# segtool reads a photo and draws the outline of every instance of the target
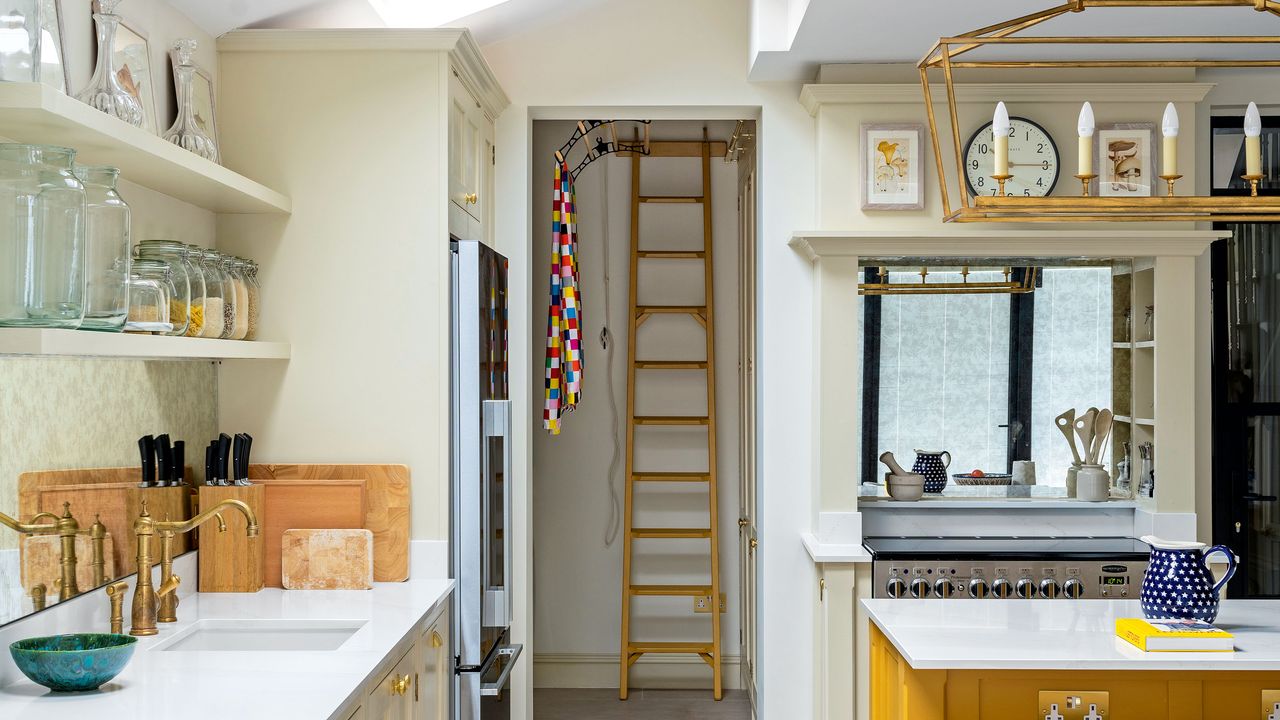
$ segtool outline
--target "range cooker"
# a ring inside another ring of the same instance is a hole
[[[1149,546],[1136,539],[1123,537],[867,537],[863,544],[873,557],[873,598],[960,598],[1085,599],[1137,597],[1149,558]]]

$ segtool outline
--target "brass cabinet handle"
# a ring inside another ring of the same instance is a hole
[[[414,677],[414,703],[419,702],[419,691],[420,683],[418,680],[418,673],[415,672]]]
[[[750,524],[749,519],[745,518],[739,518],[737,522],[739,528],[744,528]]]
[[[431,637],[431,644],[433,648],[440,648],[442,645],[442,638],[438,631],[433,630]]]
[[[758,540],[755,538],[751,538],[748,542],[750,550],[753,551],[758,547]]]
[[[407,675],[403,676],[397,676],[391,683],[391,690],[392,694],[402,696],[406,694],[412,682],[412,677]]]
[[[825,598],[825,593],[826,585],[825,578],[820,578],[819,586],[820,592],[820,602],[824,602]]]
[[[478,193],[472,193],[464,195],[464,201],[468,204],[475,205],[478,201]]]

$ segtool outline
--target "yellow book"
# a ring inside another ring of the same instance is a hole
[[[1207,623],[1191,619],[1168,619],[1151,621],[1135,618],[1116,619],[1115,630],[1117,636],[1146,652],[1234,652],[1233,635]]]

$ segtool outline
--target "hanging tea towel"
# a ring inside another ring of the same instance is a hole
[[[557,161],[554,173],[553,218],[553,252],[550,275],[550,302],[548,324],[545,389],[544,427],[554,435],[559,435],[563,415],[575,409],[581,398],[583,363],[581,340],[581,297],[579,288],[575,207],[573,176],[566,162]]]

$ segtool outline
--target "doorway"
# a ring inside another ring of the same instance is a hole
[[[530,359],[534,371],[532,511],[533,531],[534,712],[538,718],[583,717],[580,707],[592,707],[591,716],[609,717],[608,703],[618,704],[624,530],[629,310],[632,207],[631,158],[616,153],[591,163],[575,179],[584,376],[580,406],[562,417],[559,436],[543,430],[545,343],[535,340]],[[649,128],[652,141],[702,141],[703,129],[721,151],[710,160],[714,283],[716,458],[718,481],[717,526],[720,563],[722,670],[725,698],[711,709],[711,671],[698,655],[645,655],[632,669],[626,717],[678,717],[687,710],[700,717],[751,718],[754,714],[756,572],[755,307],[755,121],[654,120]],[[531,306],[537,326],[549,303],[553,153],[577,127],[574,120],[533,121]],[[629,614],[637,632],[654,641],[680,641],[709,633],[709,613],[695,611],[695,597],[637,597]],[[690,483],[651,483],[660,487],[638,489],[634,514],[637,526],[692,527],[709,522],[705,497]],[[635,554],[635,583],[662,585],[705,582],[706,541],[679,540]],[[677,416],[691,411],[683,405],[702,393],[697,369],[677,369],[636,383],[636,413]],[[695,204],[670,203],[640,209],[642,248],[677,252],[686,227],[702,228]],[[682,471],[707,446],[677,429],[635,436],[637,464],[643,456],[662,472]],[[702,175],[683,157],[645,157],[641,185],[646,195],[693,195]],[[653,360],[675,362],[706,342],[697,321],[656,315],[645,322],[642,332],[666,335],[668,345],[649,344]],[[660,258],[636,286],[658,294],[653,304],[676,305],[692,285],[676,258]]]

